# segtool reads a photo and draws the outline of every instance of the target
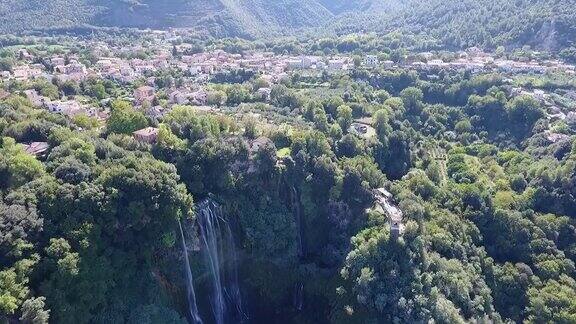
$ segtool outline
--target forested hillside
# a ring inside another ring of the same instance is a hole
[[[227,0],[171,1],[149,0],[121,0],[27,1],[5,0],[0,5],[0,32],[11,33],[35,30],[87,26],[155,28],[180,27],[195,28],[216,37],[230,36],[261,37],[290,34],[296,29],[313,28],[323,33],[329,32],[344,33],[364,31],[376,31],[385,33],[396,30],[412,34],[424,34],[429,38],[439,40],[442,44],[454,48],[459,48],[477,45],[492,48],[502,45],[520,47],[524,45],[531,45],[546,50],[556,50],[573,46],[576,32],[576,7],[572,1],[524,0],[480,0],[417,1],[377,0],[332,1],[324,0],[251,0],[243,1]]]
[[[33,30],[57,28],[69,28],[81,25],[90,22],[101,12],[106,8],[95,6],[84,0],[70,0],[30,1],[6,0],[0,2],[0,33],[14,33]]]
[[[407,26],[415,32],[425,32],[442,39],[449,45],[454,47],[480,45],[490,46],[501,45],[530,45],[539,46],[545,49],[551,49],[572,44],[576,39],[575,33],[576,29],[576,7],[574,1],[540,0],[484,0],[480,1],[468,0],[448,1],[434,0],[415,2],[414,8],[402,12],[403,20],[398,26]]]
[[[34,44],[8,47],[0,51],[0,247],[0,323],[46,324],[55,323],[199,324],[258,323],[339,324],[394,323],[576,323],[576,66],[527,49],[492,53],[436,51],[422,54],[404,47],[402,36],[367,34],[305,40],[270,39],[266,42],[236,39],[173,42],[160,32],[98,33],[90,37],[48,36]],[[210,6],[235,9],[230,21],[249,23],[272,4],[230,2],[212,2]],[[351,18],[357,14],[344,7],[337,9]],[[159,3],[148,12],[163,10]],[[251,5],[250,14],[240,10]]]
[[[384,32],[399,30],[409,33],[425,35],[427,38],[438,39],[445,45],[454,48],[463,48],[473,46],[482,46],[494,48],[500,45],[518,47],[529,45],[546,50],[551,50],[573,46],[575,41],[576,23],[576,6],[571,1],[525,0],[513,1],[483,0],[479,1],[471,0],[434,0],[430,1],[413,1],[409,4],[391,6],[383,10],[375,10],[348,15],[332,22],[333,28],[340,33],[354,32],[364,30],[373,30]]]
[[[40,29],[69,28],[87,25],[102,27],[127,27],[146,28],[189,27],[205,31],[214,36],[249,36],[279,34],[281,30],[303,27],[318,26],[324,23],[333,16],[329,10],[314,0],[277,0],[273,1],[253,0],[244,1],[228,0],[205,0],[195,1],[185,0],[177,1],[147,0],[139,1],[117,0],[32,1],[28,2],[9,0],[0,4],[0,32],[19,32]]]

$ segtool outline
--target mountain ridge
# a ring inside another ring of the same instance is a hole
[[[75,0],[49,0],[45,1],[33,0],[25,2],[18,0],[5,0],[0,6],[0,33],[15,33],[34,30],[69,28],[85,25],[101,27],[125,27],[146,28],[191,27],[206,28],[202,24],[218,21],[229,35],[256,36],[263,33],[283,31],[295,28],[320,27],[339,15],[351,12],[364,12],[372,10],[390,9],[388,3],[397,4],[399,1],[353,0],[349,1],[339,0],[242,0]]]
[[[414,34],[424,34],[428,37],[437,39],[449,47],[465,47],[477,45],[488,47],[503,45],[517,46],[530,45],[546,49],[557,49],[576,45],[576,7],[570,4],[575,1],[543,0],[433,0],[425,2],[414,0],[253,0],[30,0],[25,2],[18,0],[4,0],[0,5],[0,33],[17,33],[42,30],[74,28],[83,26],[133,28],[193,28],[215,37],[235,37],[258,38],[290,34],[297,30],[314,29],[340,34],[367,31],[383,33],[398,30]]]

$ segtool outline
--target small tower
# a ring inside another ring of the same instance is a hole
[[[391,239],[396,240],[400,237],[400,231],[401,233],[400,224],[397,222],[390,222],[391,226],[390,227],[390,235]]]

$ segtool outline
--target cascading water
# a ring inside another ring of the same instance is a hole
[[[291,203],[295,214],[295,218],[298,231],[297,233],[298,243],[298,251],[301,258],[305,257],[305,252],[306,252],[303,238],[304,234],[304,230],[302,222],[302,218],[300,206],[300,201],[299,197],[298,192],[294,186],[291,186]]]
[[[299,282],[301,283],[296,284],[294,291],[293,300],[293,304],[294,308],[298,311],[302,311],[304,303],[304,296],[303,287],[304,289],[303,283]]]
[[[210,283],[212,292],[210,298],[214,319],[217,324],[232,323],[239,323],[243,322],[248,318],[242,309],[242,301],[238,282],[237,267],[237,255],[234,240],[230,226],[227,220],[223,217],[222,208],[211,200],[207,200],[199,204],[197,218],[201,233],[202,249],[210,275]]]
[[[187,296],[189,308],[189,314],[193,324],[203,324],[199,314],[196,302],[196,298],[193,283],[193,278],[188,255],[188,250],[182,226],[180,221],[178,221],[181,237],[182,247],[184,258],[184,267],[186,275]]]

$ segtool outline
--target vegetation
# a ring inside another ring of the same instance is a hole
[[[239,3],[227,0],[210,0],[175,2],[168,3],[159,0],[129,1],[100,0],[96,2],[84,0],[65,1],[53,0],[36,3],[32,6],[20,1],[11,0],[0,3],[0,33],[17,33],[34,30],[73,29],[81,31],[88,26],[153,28],[180,27],[194,28],[202,33],[218,37],[234,36],[268,38],[301,28],[307,28],[321,35],[328,31],[337,34],[348,34],[361,31],[373,31],[384,34],[399,30],[404,34],[402,42],[411,42],[418,40],[421,46],[461,48],[480,46],[495,49],[499,46],[520,47],[527,45],[547,50],[563,50],[562,54],[567,59],[574,59],[574,46],[571,35],[576,31],[574,23],[574,8],[565,2],[542,0],[501,1],[493,0],[471,1],[443,0],[425,1],[386,1],[374,0],[352,1],[294,0],[276,0],[272,1],[252,0]],[[353,40],[339,46],[340,51],[350,51],[358,45]]]
[[[576,83],[569,72],[550,69],[545,73],[483,72],[452,68],[417,68],[404,62],[428,60],[413,50],[433,49],[449,63],[461,55],[447,50],[475,45],[488,47],[526,45],[537,42],[563,52],[538,54],[526,46],[513,51],[498,50],[494,55],[526,61],[531,57],[570,56],[573,9],[558,1],[434,1],[411,3],[368,1],[257,1],[97,1],[98,7],[80,0],[59,4],[52,0],[38,5],[39,12],[59,13],[39,20],[31,28],[64,27],[97,22],[111,27],[125,14],[127,26],[137,20],[170,25],[189,22],[163,17],[176,8],[204,14],[224,8],[220,15],[207,15],[197,23],[227,34],[257,35],[261,19],[272,27],[291,20],[291,27],[329,26],[342,36],[267,39],[263,42],[229,38],[158,41],[176,57],[224,48],[229,54],[255,51],[297,55],[314,53],[323,62],[345,53],[350,59],[350,69],[302,69],[281,71],[276,79],[254,68],[239,66],[199,77],[171,66],[125,81],[91,75],[79,81],[5,78],[0,88],[0,323],[185,323],[191,321],[184,256],[188,255],[200,315],[211,322],[212,266],[206,261],[201,211],[207,200],[222,208],[222,228],[234,239],[225,252],[238,257],[218,265],[233,268],[249,321],[272,323],[575,323],[576,314]],[[0,51],[0,69],[10,71],[27,59],[15,56],[21,45],[35,55],[29,62],[53,71],[52,53],[95,67],[99,58],[121,57],[132,63],[158,57],[156,38],[132,31],[113,31],[93,37],[113,46],[91,50],[74,37],[1,38],[18,46]],[[98,113],[67,115],[33,104],[24,90],[33,90],[50,100],[74,99]],[[38,14],[17,0],[0,5],[0,15],[15,6],[14,31]],[[349,34],[343,23],[356,20],[356,27],[395,28],[396,32]],[[131,100],[134,88],[154,84],[153,102]],[[205,102],[177,104],[170,94],[179,91],[205,97]],[[394,63],[367,68],[362,60],[369,52]],[[264,15],[270,10],[282,11],[283,5],[291,8],[289,17]],[[68,16],[69,6],[76,6],[75,19],[49,20]],[[149,138],[133,132],[150,127]],[[30,149],[39,142],[47,149],[40,152]]]

